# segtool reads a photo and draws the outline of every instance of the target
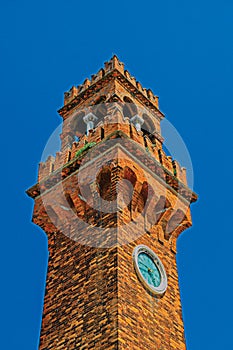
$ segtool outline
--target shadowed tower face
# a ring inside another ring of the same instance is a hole
[[[39,168],[38,182],[26,192],[34,199],[33,221],[47,233],[49,250],[49,260],[39,350],[57,349],[186,349],[176,262],[176,241],[181,232],[191,226],[190,204],[198,198],[187,186],[185,169],[164,152],[160,124],[164,116],[159,109],[158,98],[149,90],[144,89],[129,73],[115,55],[91,80],[86,79],[81,86],[73,87],[65,94],[64,105],[59,111],[63,121],[60,150],[55,157],[50,156]]]

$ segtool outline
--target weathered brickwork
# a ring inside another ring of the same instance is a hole
[[[80,349],[124,349],[137,350],[150,349],[165,350],[186,349],[185,343],[176,259],[176,244],[179,234],[191,225],[190,202],[194,202],[198,197],[187,186],[186,173],[179,163],[166,155],[162,148],[163,140],[160,130],[160,124],[163,114],[159,111],[158,98],[149,90],[144,89],[124,68],[115,55],[98,73],[78,87],[74,87],[65,95],[64,106],[59,112],[64,120],[61,138],[62,144],[61,151],[40,164],[37,184],[26,192],[35,200],[33,222],[40,226],[48,235],[49,258],[39,350]],[[134,248],[141,244],[146,245],[158,254],[166,270],[168,281],[168,287],[164,295],[160,297],[152,296],[139,280],[135,272],[132,257]],[[86,134],[83,119],[86,107],[97,106],[95,111],[99,118],[96,126]],[[143,116],[146,125],[145,129],[137,130],[130,120],[132,113],[136,114],[145,107],[147,111]],[[130,109],[133,102],[136,110]],[[79,140],[75,141],[73,136],[78,136]]]
[[[104,250],[81,246],[67,238],[62,234],[57,233],[51,236],[53,252],[50,257],[48,269],[48,274],[44,304],[44,311],[42,328],[40,342],[40,349],[104,349],[107,343],[109,349],[117,349],[118,340],[117,337],[118,308],[117,297],[117,257],[116,248]]]

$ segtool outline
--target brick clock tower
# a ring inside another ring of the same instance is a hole
[[[64,105],[59,111],[63,121],[60,150],[55,157],[51,156],[39,166],[38,182],[26,192],[34,199],[33,222],[41,227],[48,236],[49,260],[39,350],[107,349],[152,350],[186,349],[176,261],[176,241],[181,232],[191,226],[190,204],[198,198],[187,185],[185,169],[164,152],[159,122],[165,117],[159,109],[158,98],[132,77],[117,57],[113,56],[98,73],[77,87],[73,87],[64,96]]]

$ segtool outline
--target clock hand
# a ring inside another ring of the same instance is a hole
[[[154,273],[156,273],[156,270],[154,270],[151,268],[149,268],[148,271]]]
[[[154,277],[155,271],[150,269],[149,271],[148,269],[148,272],[152,277],[155,281],[155,275]],[[156,277],[157,277],[157,276],[156,275]]]
[[[149,275],[153,283],[156,284],[156,281],[152,273],[150,273],[152,272],[148,270]]]
[[[140,262],[138,263],[144,265],[148,270],[148,265],[147,267],[144,263]]]
[[[148,272],[153,273],[155,273],[155,269],[154,271],[153,269],[148,267]]]
[[[145,272],[147,272],[154,283],[156,283],[156,281],[154,275],[156,271],[148,267],[148,266],[141,262],[139,262],[139,264],[145,266],[146,270],[141,267],[141,269]]]
[[[148,269],[147,269],[141,267],[139,268],[145,272],[148,272]]]
[[[153,270],[144,264],[145,263],[140,262],[138,263],[146,267],[147,271],[147,272],[151,273],[155,273],[155,270]]]
[[[159,285],[160,284],[160,280],[159,280],[158,276],[154,276],[153,274],[150,274],[151,278],[154,283],[154,284]]]

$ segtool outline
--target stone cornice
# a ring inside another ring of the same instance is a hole
[[[170,172],[157,162],[155,158],[149,154],[136,142],[128,138],[128,136],[121,131],[115,131],[111,137],[115,137],[116,132],[122,139],[127,138],[127,153],[131,156],[133,155],[130,152],[129,146],[130,142],[134,151],[137,146],[137,160],[141,162],[142,166],[144,164],[150,171],[153,174],[158,178],[165,183],[167,187],[173,191],[177,192],[177,196],[182,197],[185,201],[194,202],[197,200],[197,194],[192,191],[185,185],[181,182]],[[55,172],[50,174],[47,178],[43,179],[41,182],[36,184],[27,190],[26,192],[30,197],[35,198],[39,196],[46,191],[51,189],[55,185],[64,180],[78,170],[82,162],[82,158],[89,152],[95,152],[96,145],[90,150],[85,152],[79,157],[73,159]],[[98,144],[98,149],[96,157],[100,154],[104,154],[101,151],[101,145],[104,152],[105,143],[106,139]],[[145,158],[145,152],[148,155]],[[121,146],[124,151],[126,150]]]

